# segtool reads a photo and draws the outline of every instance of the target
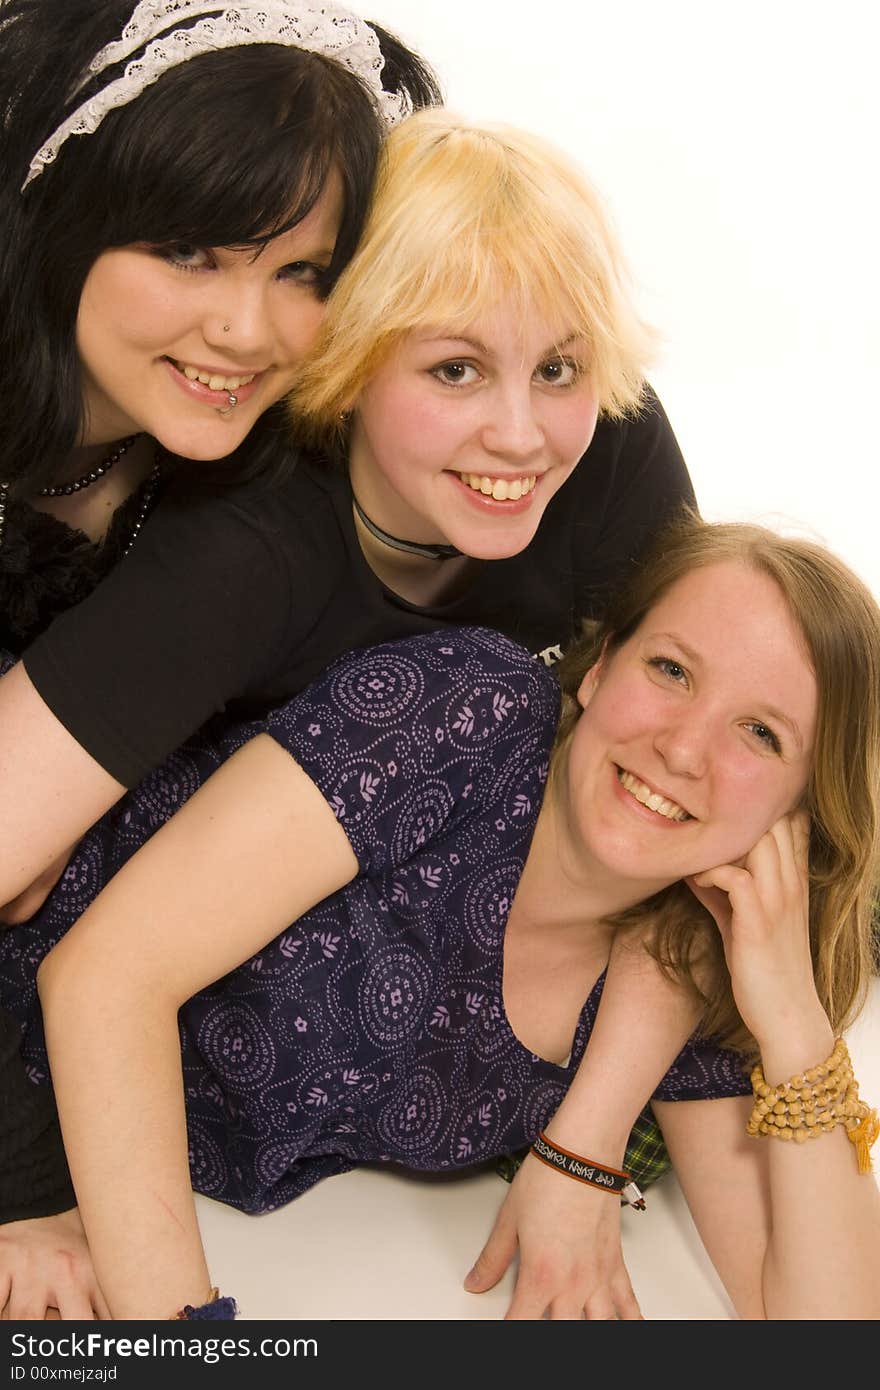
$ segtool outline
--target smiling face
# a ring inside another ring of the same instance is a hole
[[[330,263],[341,216],[342,192],[339,177],[332,172],[322,194],[306,218],[257,253],[252,249],[126,246],[104,252],[93,264],[83,287],[77,322],[77,344],[83,368],[85,444],[105,443],[142,430],[157,439],[172,453],[203,460],[223,457],[237,447],[261,414],[289,390],[297,366],[313,343],[325,310],[318,292],[320,272]],[[223,416],[230,392],[237,396],[238,406]]]
[[[743,564],[727,560],[695,570],[670,587],[629,640],[588,673],[578,692],[583,711],[571,737],[566,768],[567,822],[586,863],[641,886],[640,898],[684,876],[741,859],[778,818],[796,808],[809,778],[817,708],[817,684],[801,636],[779,589],[769,577]]]
[[[412,332],[371,378],[356,404],[349,463],[353,489],[363,509],[380,527],[406,540],[452,544],[468,557],[495,559],[517,554],[532,540],[548,502],[572,472],[591,440],[599,408],[583,339],[571,336],[565,325],[549,323],[536,312],[518,314],[511,299],[451,337],[441,327]]]

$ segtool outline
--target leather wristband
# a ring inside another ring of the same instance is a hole
[[[629,1173],[574,1154],[551,1143],[543,1132],[539,1132],[531,1150],[542,1162],[574,1179],[620,1197],[621,1201],[640,1211],[645,1210],[646,1204],[643,1195]]]

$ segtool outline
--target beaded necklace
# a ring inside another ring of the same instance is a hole
[[[161,475],[161,467],[159,459],[159,449],[157,444],[154,465],[147,482],[137,516],[133,525],[129,539],[123,550],[123,555],[128,554],[142,528],[150,510]]]
[[[39,496],[50,498],[72,495],[91,486],[102,478],[135,442],[139,435],[133,435],[123,440],[94,470],[67,484],[39,489]],[[123,550],[123,555],[127,554],[141,530],[152,504],[161,473],[159,449],[157,444],[154,466],[147,480],[142,500],[128,541]],[[2,548],[6,516],[6,506],[11,483],[0,483],[0,548]]]
[[[54,498],[71,495],[87,488],[99,481],[130,448],[140,436],[136,434],[126,438],[93,470],[76,480],[66,484],[47,487],[39,490],[39,496],[47,498]]]

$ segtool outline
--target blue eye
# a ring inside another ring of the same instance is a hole
[[[684,668],[675,660],[663,657],[656,657],[648,660],[647,664],[672,680],[678,683],[686,682],[687,674]]]
[[[775,733],[767,726],[759,722],[755,722],[747,726],[752,730],[760,742],[764,743],[776,753],[781,752],[781,745]]]
[[[278,272],[280,277],[310,287],[320,286],[326,273],[327,267],[323,267],[307,261],[296,261],[285,266]]]
[[[178,243],[156,248],[156,254],[176,268],[185,271],[195,271],[207,268],[212,264],[208,251],[204,249],[188,243]]]

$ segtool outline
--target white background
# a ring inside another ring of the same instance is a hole
[[[511,122],[537,131],[567,148],[604,194],[634,274],[642,309],[665,337],[653,380],[678,436],[706,518],[750,518],[819,538],[837,550],[880,596],[880,546],[875,538],[880,466],[877,425],[880,366],[880,218],[877,189],[880,165],[880,0],[646,0],[355,0],[354,8],[391,28],[428,58],[440,76],[448,104],[467,117]]]
[[[392,27],[430,59],[442,79],[449,104],[471,118],[504,120],[534,129],[566,146],[604,192],[639,283],[643,308],[667,338],[654,379],[677,432],[706,517],[753,517],[820,537],[840,552],[880,596],[880,553],[874,516],[880,460],[877,438],[880,318],[878,180],[880,0],[599,0],[351,0],[354,8]],[[500,1318],[511,1296],[511,1279],[479,1299],[461,1292],[461,1278],[483,1242],[500,1199],[493,1175],[430,1186],[363,1169],[332,1180],[261,1221],[257,1241],[251,1219],[206,1198],[197,1199],[214,1278],[238,1296],[245,1318]],[[730,1315],[671,1176],[649,1194],[650,1214],[624,1223],[625,1257],[644,1313],[648,1318],[723,1319]],[[877,991],[851,1046],[865,1095],[877,1099]],[[291,1261],[290,1250],[308,1250],[308,1258]]]
[[[469,117],[520,123],[560,142],[582,165],[606,195],[640,287],[643,308],[667,337],[654,379],[677,432],[706,517],[750,517],[821,537],[841,553],[880,597],[880,545],[874,541],[880,453],[877,441],[880,316],[878,182],[880,0],[562,0],[350,0],[354,8],[394,29],[432,60],[451,105]],[[500,1198],[493,1175],[430,1186],[363,1169],[332,1180],[258,1223],[204,1197],[197,1200],[214,1278],[238,1296],[245,1317],[499,1319],[511,1296],[511,1279],[479,1299],[461,1292],[461,1279],[488,1231]],[[670,1176],[649,1195],[650,1214],[624,1223],[625,1257],[647,1318],[723,1319],[731,1316]],[[877,987],[851,1046],[865,1096],[878,1097]],[[309,1252],[291,1263],[290,1250]]]

